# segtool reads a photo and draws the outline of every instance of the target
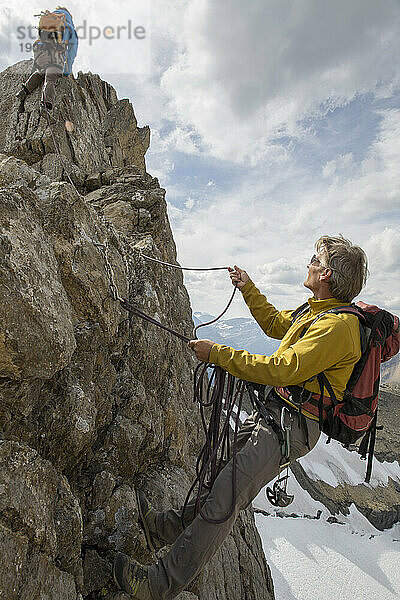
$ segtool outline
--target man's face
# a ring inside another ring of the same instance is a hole
[[[314,292],[318,289],[321,283],[320,279],[320,275],[325,271],[326,267],[323,266],[323,256],[319,253],[311,258],[307,266],[308,272],[306,278],[304,282],[304,286]]]

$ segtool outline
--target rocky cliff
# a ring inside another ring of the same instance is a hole
[[[180,505],[193,478],[195,460],[202,443],[200,420],[192,401],[192,377],[196,361],[184,343],[161,330],[127,314],[111,296],[105,254],[97,244],[108,243],[108,256],[119,292],[133,304],[189,337],[193,327],[189,300],[180,270],[166,270],[143,259],[141,251],[169,262],[176,262],[176,250],[167,215],[164,189],[145,170],[145,156],[151,134],[148,127],[138,128],[130,100],[118,100],[115,90],[96,75],[81,73],[58,84],[53,130],[63,160],[58,156],[46,119],[38,114],[39,92],[33,93],[21,107],[13,95],[30,72],[31,61],[23,61],[0,73],[0,206],[0,555],[0,598],[6,600],[105,600],[128,598],[112,584],[111,565],[115,551],[125,551],[143,562],[152,562],[140,527],[134,493],[135,485],[144,488],[158,508]],[[273,598],[273,588],[251,509],[242,514],[225,544],[181,599],[262,600]]]

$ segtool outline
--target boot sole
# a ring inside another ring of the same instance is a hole
[[[140,525],[141,524],[144,531],[147,544],[148,547],[151,551],[153,554],[156,550],[151,538],[151,534],[146,523],[145,515],[144,515],[142,510],[138,492],[139,491],[135,490],[136,499],[138,508]]]
[[[125,591],[124,586],[123,588],[117,578],[116,572],[118,567],[122,574],[123,572],[123,562],[124,562],[122,553],[118,553],[115,558],[113,564],[113,579],[117,587]]]

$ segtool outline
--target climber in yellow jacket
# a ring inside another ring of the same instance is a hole
[[[332,308],[349,304],[360,292],[365,283],[367,275],[367,259],[363,250],[342,237],[323,236],[316,243],[316,252],[308,262],[308,271],[304,284],[314,295],[308,299],[309,308],[293,321],[293,310],[279,311],[267,301],[251,280],[246,272],[238,267],[230,269],[231,282],[239,288],[253,316],[267,335],[281,340],[278,350],[270,356],[255,354],[218,344],[206,339],[192,340],[189,344],[201,361],[218,365],[236,377],[247,381],[274,386],[266,400],[267,413],[279,424],[285,414],[283,406],[287,408],[291,419],[289,462],[293,461],[309,452],[316,444],[320,434],[318,416],[319,385],[314,376],[324,371],[337,399],[341,400],[348,380],[355,364],[361,356],[360,332],[358,319],[355,315],[346,313],[323,313]],[[114,564],[114,578],[117,584],[134,598],[141,600],[171,599],[184,590],[217,550],[231,530],[239,511],[246,508],[264,486],[279,474],[282,455],[280,440],[271,426],[260,412],[255,412],[243,424],[239,435],[236,459],[236,494],[234,511],[226,521],[222,519],[231,509],[233,465],[231,460],[222,468],[211,489],[203,501],[202,513],[196,515],[193,502],[184,513],[185,529],[182,524],[182,510],[155,511],[141,491],[137,491],[138,510],[149,548],[154,550],[169,544],[173,547],[156,563],[146,568],[124,554],[117,554]],[[303,392],[296,395],[297,388]]]
[[[275,391],[287,401],[288,397],[285,387],[304,384],[305,389],[319,395],[320,390],[318,380],[307,381],[319,373],[325,372],[339,401],[343,398],[344,391],[355,364],[361,355],[359,321],[355,315],[343,313],[326,314],[309,327],[318,315],[338,306],[348,306],[352,299],[349,294],[338,291],[343,300],[332,297],[331,285],[332,269],[324,266],[323,259],[314,254],[308,266],[308,273],[304,285],[314,292],[314,296],[308,299],[309,310],[292,324],[292,310],[278,311],[255,286],[245,271],[236,267],[230,273],[232,282],[237,284],[253,316],[266,334],[270,337],[282,340],[278,349],[270,356],[251,354],[245,350],[241,351],[206,340],[191,341],[190,345],[195,351],[198,359],[221,367],[236,377],[251,382],[275,386]],[[307,401],[303,406],[303,412],[307,417],[318,419],[317,407]],[[351,281],[352,274],[348,274],[349,284],[358,285],[365,280],[366,269],[362,269],[359,281]],[[344,276],[338,272],[339,278]]]

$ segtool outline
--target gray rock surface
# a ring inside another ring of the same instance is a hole
[[[176,264],[176,250],[166,211],[165,192],[154,177],[146,173],[144,159],[150,136],[149,128],[138,128],[130,101],[118,100],[115,90],[96,75],[80,73],[57,84],[56,121],[52,128],[63,158],[58,157],[47,121],[38,114],[39,89],[26,100],[23,112],[14,97],[21,81],[29,75],[30,61],[24,61],[1,72],[0,175],[0,373],[0,599],[114,600],[128,598],[112,583],[111,566],[115,552],[121,550],[148,564],[155,559],[147,550],[138,519],[134,488],[141,485],[160,509],[181,504],[194,476],[194,464],[203,440],[199,415],[192,401],[192,377],[197,361],[182,341],[128,313],[110,295],[109,265],[119,294],[139,308],[189,337],[193,327],[189,299],[180,271],[155,265],[143,258],[142,252]],[[250,509],[242,515],[222,548],[181,599],[266,600],[273,598],[273,586]]]
[[[58,145],[74,181],[78,185],[82,185],[85,177],[96,171],[110,167],[134,165],[144,174],[145,170],[144,156],[150,142],[150,131],[148,127],[138,128],[133,108],[128,99],[118,100],[115,90],[97,75],[79,72],[77,78],[64,78],[57,83],[57,104],[54,111],[54,123],[52,128],[58,141]],[[28,78],[34,60],[28,60],[11,66],[0,74],[0,103],[2,110],[2,119],[0,123],[0,148],[7,153],[22,159],[29,165],[34,165],[36,170],[48,174],[55,179],[63,178],[63,166],[56,155],[53,141],[46,117],[39,114],[39,104],[40,94],[37,90],[25,100],[24,111],[20,110],[19,103],[14,97],[22,82]]]

